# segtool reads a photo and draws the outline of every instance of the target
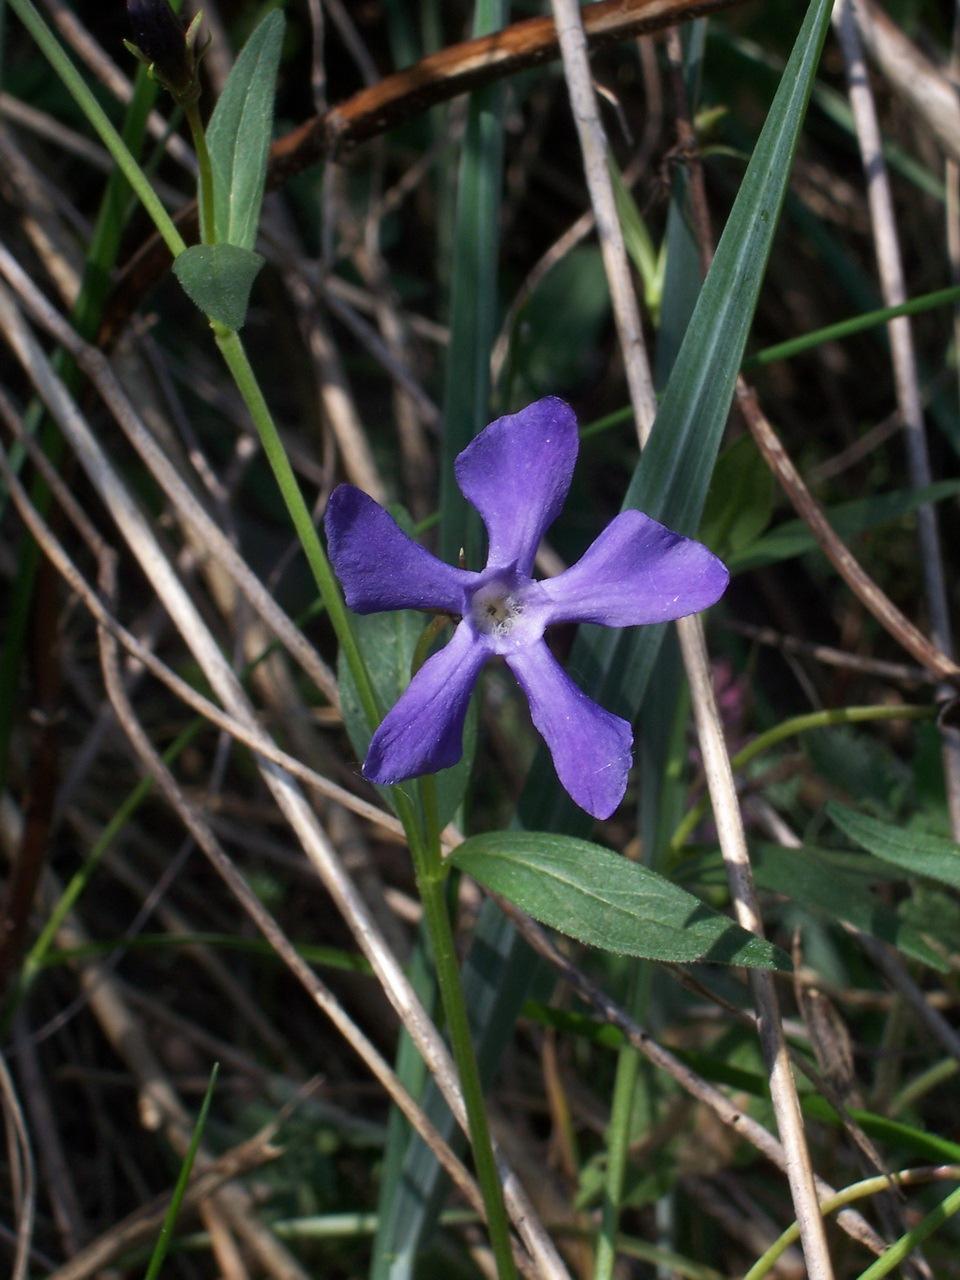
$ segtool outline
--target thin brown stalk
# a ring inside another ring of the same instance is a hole
[[[581,16],[574,0],[552,0],[568,87],[584,160],[584,169],[594,211],[638,432],[642,444],[646,443],[656,412],[656,405],[636,300],[622,236],[607,161],[607,144],[594,95]],[[762,924],[752,879],[740,808],[713,687],[700,618],[683,618],[676,625],[721,846],[737,917],[741,924],[762,936]],[[769,1076],[771,1096],[784,1151],[786,1171],[810,1276],[815,1280],[832,1280],[833,1273],[794,1079],[786,1049],[776,991],[770,973],[756,971],[749,976],[760,1017],[760,1036]]]
[[[6,1147],[10,1157],[9,1166],[17,1227],[15,1252],[11,1280],[26,1280],[30,1259],[30,1250],[36,1211],[36,1175],[29,1133],[13,1079],[4,1058],[0,1053],[0,1108],[3,1114],[7,1140]]]
[[[253,733],[262,733],[248,698],[162,550],[153,531],[46,358],[6,291],[0,288],[0,327],[98,492],[147,577],[224,706]],[[257,761],[260,775],[368,960],[462,1128],[466,1123],[465,1109],[451,1055],[337,855],[319,819],[290,774],[265,760]],[[501,1162],[505,1201],[512,1220],[545,1277],[566,1277],[566,1270],[520,1183]]]
[[[710,1109],[723,1124],[739,1135],[779,1169],[786,1172],[787,1156],[782,1143],[762,1125],[736,1106],[725,1093],[705,1080],[659,1043],[628,1013],[559,950],[546,931],[506,900],[498,898],[498,903],[533,950],[555,969],[576,994],[604,1021],[618,1028],[629,1043],[655,1067],[664,1072],[684,1091]],[[850,1237],[879,1256],[887,1246],[858,1212],[847,1211],[851,1216],[841,1215],[837,1221]],[[815,1174],[816,1192],[821,1200],[836,1194],[833,1188]]]
[[[761,409],[754,390],[741,381],[737,390],[738,404],[756,443],[798,514],[808,526],[817,543],[856,597],[892,637],[925,668],[939,678],[955,684],[960,678],[960,666],[942,652],[904,615],[866,572],[851,551],[832,529],[822,508],[810,492],[774,429]]]
[[[849,94],[867,186],[868,203],[882,294],[885,306],[897,306],[906,301],[906,287],[892,194],[883,151],[882,139],[859,32],[865,10],[856,0],[837,0],[833,17],[846,67]],[[910,318],[903,316],[889,321],[887,326],[898,409],[903,428],[909,475],[913,489],[929,487],[932,477]],[[943,654],[952,659],[954,645],[936,509],[926,502],[916,509],[917,529],[921,565],[932,641]],[[954,839],[960,840],[960,732],[945,724],[941,737],[941,752]],[[947,698],[953,691],[943,688],[940,697]]]
[[[817,662],[896,683],[911,684],[930,683],[935,681],[935,677],[922,667],[871,658],[832,647],[802,640],[767,627],[734,620],[725,623],[728,629],[756,643],[779,649],[788,654],[806,656]]]

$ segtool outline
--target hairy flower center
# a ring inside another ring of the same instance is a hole
[[[484,634],[500,638],[506,638],[524,612],[524,603],[518,594],[505,588],[503,584],[495,582],[479,589],[474,595],[471,602],[471,617],[477,629]]]

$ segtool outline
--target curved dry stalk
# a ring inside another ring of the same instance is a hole
[[[398,820],[381,809],[328,779],[256,733],[205,697],[180,677],[111,614],[97,593],[76,567],[55,535],[36,510],[12,469],[5,453],[0,448],[0,469],[13,501],[27,528],[69,586],[80,598],[97,623],[111,633],[130,654],[187,706],[223,732],[297,777],[317,793],[349,809],[398,838],[403,838],[403,829]],[[56,486],[58,477],[47,473]]]
[[[27,1280],[36,1207],[36,1175],[28,1130],[14,1082],[2,1054],[0,1054],[0,1097],[7,1135],[7,1151],[11,1158],[10,1173],[17,1225],[15,1253],[11,1280]]]
[[[236,676],[169,563],[150,526],[59,379],[5,289],[0,289],[0,327],[66,438],[158,596],[226,709],[268,746],[271,738],[259,727],[254,710]],[[465,1109],[452,1056],[340,860],[319,820],[291,774],[277,765],[259,758],[258,769],[279,808],[345,920],[425,1062],[461,1128],[466,1128]],[[568,1280],[568,1273],[523,1188],[501,1159],[500,1167],[508,1213],[546,1280]],[[98,352],[98,365],[106,365]]]
[[[106,358],[98,349],[84,342],[68,322],[53,308],[6,249],[0,245],[0,270],[21,298],[28,312],[71,354],[91,381],[179,515],[188,523],[209,555],[216,559],[263,622],[269,628],[334,707],[339,705],[338,685],[332,672],[252,571],[191,491],[143,422]]]
[[[552,0],[565,73],[583,155],[584,168],[596,221],[640,442],[645,444],[656,414],[656,400],[607,162],[607,143],[594,96],[582,19],[575,0]],[[762,923],[753,883],[740,808],[712,683],[701,619],[692,617],[679,620],[676,625],[725,866],[737,918],[743,926],[762,936]],[[785,1156],[785,1169],[801,1234],[805,1259],[812,1280],[832,1280],[833,1273],[799,1102],[785,1042],[775,986],[768,971],[750,971],[751,986],[759,1014],[760,1037],[769,1076],[770,1091]]]
[[[684,1091],[710,1109],[722,1123],[738,1134],[780,1170],[786,1173],[788,1161],[783,1144],[761,1124],[735,1105],[723,1091],[705,1080],[660,1044],[631,1016],[558,949],[545,930],[507,900],[496,897],[498,904],[513,921],[525,940],[537,954],[553,967],[578,996],[606,1022],[617,1027],[629,1043],[655,1067],[669,1076]],[[851,1238],[879,1256],[887,1245],[859,1213],[849,1210],[849,1216],[841,1215],[837,1222]],[[824,1179],[814,1174],[816,1193],[821,1200],[837,1194]]]
[[[884,305],[897,307],[906,301],[906,288],[892,195],[884,156],[880,129],[859,33],[865,10],[857,0],[837,0],[832,16],[846,66],[849,96],[867,185],[868,204]],[[930,486],[932,478],[910,319],[904,315],[888,322],[887,326],[898,409],[903,428],[910,483],[915,490]],[[936,509],[926,502],[916,509],[917,529],[921,563],[932,640],[948,658],[953,658],[953,639]],[[960,732],[944,724],[941,735],[941,750],[953,836],[960,841]],[[940,696],[947,697],[952,691],[943,689]]]
[[[229,857],[197,809],[186,799],[172,774],[148,740],[129,702],[119,670],[115,641],[105,628],[99,630],[102,671],[108,696],[125,733],[145,769],[257,928],[314,1002],[354,1050],[428,1146],[470,1206],[483,1216],[485,1206],[478,1186],[417,1103],[412,1098],[384,1058],[298,952]],[[529,1275],[528,1259],[519,1253],[518,1264]]]
[[[810,492],[773,427],[760,407],[755,391],[741,379],[737,388],[737,401],[756,444],[794,507],[831,563],[859,601],[892,637],[923,666],[938,678],[955,684],[960,678],[960,666],[937,648],[895,605],[863,568],[853,554],[831,527],[823,509]]]

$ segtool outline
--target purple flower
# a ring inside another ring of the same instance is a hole
[[[353,485],[341,485],[332,493],[324,519],[330,555],[350,608],[359,614],[407,608],[445,611],[462,618],[446,646],[426,661],[372,737],[362,772],[374,783],[389,784],[454,765],[462,756],[462,731],[471,693],[483,665],[494,655],[504,658],[529,701],[533,722],[549,747],[560,782],[578,805],[597,818],[608,818],[623,798],[632,755],[631,724],[600,707],[574,684],[551,653],[542,634],[553,623],[589,622],[616,627],[665,622],[702,610],[717,601],[729,581],[726,568],[704,545],[675,533],[635,509],[620,513],[575,564],[555,578],[539,581],[530,577],[540,539],[559,513],[568,491],[578,450],[577,423],[570,406],[551,396],[488,425],[455,460],[458,487],[484,519],[490,545],[485,569],[479,573],[448,566],[409,538],[380,506]]]

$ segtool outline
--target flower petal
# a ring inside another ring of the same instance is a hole
[[[557,576],[540,584],[553,603],[550,621],[586,621],[614,627],[630,626],[672,620],[697,612],[713,604],[725,590],[729,579],[728,569],[703,544],[674,532],[637,510],[623,511],[607,526],[576,564]]]
[[[359,614],[404,608],[445,610],[458,615],[463,611],[464,590],[476,580],[477,575],[447,565],[407,536],[388,513],[366,494],[354,486],[343,483],[330,496],[324,519],[330,559],[343,588],[348,606]]]
[[[609,818],[622,800],[632,759],[632,731],[628,722],[599,706],[573,683],[542,640],[527,648],[507,655],[506,660],[528,699],[533,722],[549,747],[560,782],[577,804],[596,818]]]
[[[548,397],[533,403],[516,414],[503,417],[489,424],[459,455],[455,463],[456,478],[461,491],[482,516],[489,538],[488,568],[515,567],[522,574],[529,575],[540,540],[561,509],[570,484],[579,445],[576,419],[570,406],[558,398]]]
[[[461,758],[463,727],[471,693],[481,667],[490,655],[487,648],[466,622],[460,622],[447,645],[425,662],[373,735],[363,767],[364,776],[373,782],[386,785],[451,766]]]

